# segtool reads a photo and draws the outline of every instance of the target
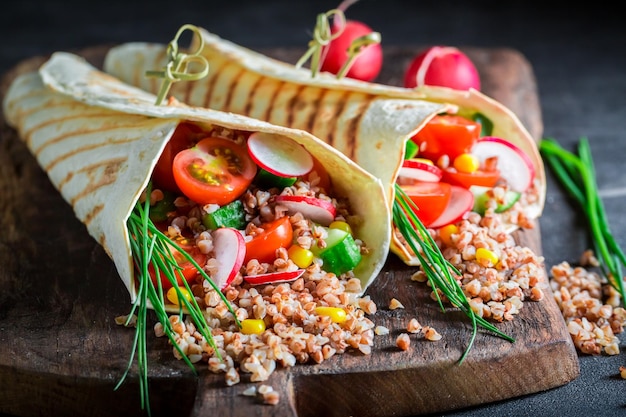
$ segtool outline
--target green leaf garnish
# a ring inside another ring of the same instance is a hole
[[[157,77],[163,79],[155,104],[161,105],[173,83],[179,81],[193,81],[201,79],[207,76],[209,71],[209,65],[207,59],[200,55],[204,47],[204,41],[201,35],[198,27],[190,24],[184,24],[178,31],[174,39],[168,45],[167,51],[168,61],[163,70],[159,71],[149,70],[144,74],[148,77]],[[199,40],[199,44],[197,50],[191,53],[184,53],[179,50],[178,41],[181,36],[186,30],[190,30],[196,35]],[[200,71],[192,73],[187,73],[188,65],[193,62],[201,65]]]
[[[474,312],[471,307],[468,300],[455,276],[459,277],[460,273],[443,255],[426,228],[415,214],[417,207],[413,201],[406,195],[399,185],[395,184],[395,197],[393,207],[393,222],[419,260],[421,267],[435,292],[440,307],[445,313],[445,308],[439,294],[440,291],[454,307],[458,308],[470,318],[472,325],[472,336],[466,349],[459,362],[463,361],[473,345],[479,325],[507,341],[514,342],[513,338],[500,331],[496,326]]]
[[[610,283],[620,294],[624,307],[626,307],[626,300],[622,267],[626,265],[626,257],[616,241],[611,231],[601,197],[599,196],[593,160],[589,143],[586,138],[581,138],[578,147],[578,155],[568,151],[551,138],[545,138],[540,143],[540,151],[557,178],[570,194],[580,205],[586,215],[591,233],[596,254],[601,268]]]

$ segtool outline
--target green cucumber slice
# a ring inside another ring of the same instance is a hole
[[[167,220],[168,216],[170,212],[176,211],[176,206],[174,205],[174,201],[176,197],[174,193],[167,191],[163,191],[164,197],[159,201],[150,207],[149,215],[150,219],[154,222],[161,222]]]
[[[291,186],[297,181],[297,177],[283,177],[273,174],[268,171],[264,169],[259,167],[254,182],[261,188],[267,189],[275,187],[281,189]]]
[[[487,193],[490,189],[489,187],[473,186],[470,189],[474,195],[474,202],[473,211],[481,215],[485,213],[486,208],[489,197]],[[521,196],[520,192],[510,190],[506,192],[504,202],[498,204],[495,210],[496,213],[502,213],[509,209],[518,201]]]
[[[243,207],[243,203],[240,200],[236,200],[226,205],[221,207],[215,211],[205,214],[202,219],[204,226],[212,230],[222,227],[228,227],[240,230],[244,229],[246,225],[245,216],[245,212]]]
[[[326,247],[321,249],[315,244],[311,249],[315,255],[320,257],[323,261],[323,269],[338,276],[355,268],[360,263],[362,256],[356,243],[351,235],[344,230],[329,228],[326,240]]]

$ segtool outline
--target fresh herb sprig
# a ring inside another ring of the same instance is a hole
[[[131,251],[135,267],[135,278],[137,282],[137,297],[127,318],[126,325],[130,325],[136,313],[136,328],[133,346],[127,368],[114,389],[118,389],[126,379],[136,357],[139,376],[141,407],[151,415],[149,397],[147,341],[148,324],[148,309],[153,308],[157,319],[163,326],[165,334],[183,359],[192,370],[196,372],[194,365],[182,351],[176,341],[176,334],[169,319],[161,278],[165,277],[176,289],[179,302],[179,314],[181,318],[186,313],[190,317],[197,329],[214,351],[217,357],[222,359],[213,338],[211,328],[207,322],[203,311],[193,297],[189,300],[182,294],[176,277],[181,268],[174,255],[174,250],[179,253],[198,270],[199,274],[216,290],[239,326],[240,324],[230,303],[200,265],[182,248],[156,227],[150,218],[150,202],[148,197],[142,202],[137,202],[127,222],[130,237]],[[154,271],[156,287],[150,276],[149,270],[150,265]],[[182,281],[187,291],[191,294],[191,288],[184,278]],[[149,197],[151,189],[149,185],[145,194]]]
[[[417,207],[413,201],[409,198],[399,185],[395,184],[395,200],[393,206],[393,222],[419,260],[421,268],[425,274],[434,291],[441,309],[445,312],[445,308],[439,294],[440,291],[453,306],[458,308],[471,319],[472,327],[472,336],[466,349],[459,362],[464,360],[474,343],[478,330],[479,325],[507,341],[514,342],[513,338],[500,331],[494,324],[479,316],[473,311],[468,300],[456,278],[460,273],[443,255],[426,228],[415,214]]]
[[[616,241],[611,231],[602,200],[599,194],[594,164],[589,143],[587,138],[581,138],[578,144],[578,155],[565,149],[553,138],[545,138],[540,143],[540,152],[560,182],[574,199],[578,202],[586,215],[598,261],[602,270],[609,282],[619,293],[623,304],[626,308],[626,300],[622,267],[626,265],[626,257]]]

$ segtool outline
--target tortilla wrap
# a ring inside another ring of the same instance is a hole
[[[42,168],[95,240],[101,244],[113,261],[134,303],[137,297],[129,235],[126,223],[132,210],[149,181],[159,157],[178,124],[187,121],[252,132],[263,132],[288,137],[302,145],[321,162],[330,175],[335,195],[347,197],[358,222],[353,224],[354,235],[365,242],[370,249],[353,272],[361,280],[363,292],[378,275],[388,255],[391,236],[391,219],[385,203],[385,188],[380,180],[328,145],[305,131],[283,127],[239,115],[181,105],[156,106],[154,95],[126,84],[98,70],[76,55],[58,52],[37,71],[22,75],[13,82],[5,97],[3,108],[7,123],[15,128]]]
[[[210,65],[208,76],[198,81],[173,86],[171,95],[188,104],[246,115],[289,127],[305,129],[333,146],[387,184],[390,210],[394,197],[394,185],[404,158],[405,143],[438,113],[455,113],[469,115],[479,112],[491,120],[494,126],[492,135],[504,138],[521,148],[530,157],[535,169],[535,186],[538,191],[538,200],[526,209],[526,216],[531,219],[538,218],[543,210],[546,184],[544,167],[535,142],[516,115],[500,103],[475,90],[460,91],[447,88],[426,86],[409,89],[349,79],[337,79],[333,74],[321,73],[312,79],[310,70],[293,66],[240,46],[200,29],[204,44],[202,54]],[[144,72],[164,67],[166,60],[167,45],[133,42],[112,48],[105,58],[104,71],[141,88],[153,92],[158,89],[158,81],[146,77]],[[414,265],[420,264],[416,258],[394,233],[391,249],[406,263]],[[196,36],[189,50],[197,50],[200,41]],[[510,231],[516,229],[517,225],[511,225]]]

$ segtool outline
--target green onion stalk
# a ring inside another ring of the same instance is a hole
[[[563,148],[555,139],[547,138],[540,141],[540,152],[560,182],[581,207],[587,219],[595,252],[602,271],[613,288],[617,290],[621,297],[622,303],[626,308],[626,300],[624,288],[624,277],[621,267],[626,266],[626,257],[616,241],[611,231],[602,200],[598,192],[598,188],[593,160],[589,143],[587,138],[581,138],[578,145],[578,155]]]
[[[405,193],[400,186],[395,184],[395,200],[393,206],[393,222],[419,260],[421,267],[433,289],[441,309],[445,312],[445,308],[439,293],[441,292],[454,307],[458,308],[470,319],[472,326],[472,335],[467,348],[458,362],[462,362],[466,357],[474,343],[479,326],[510,342],[514,342],[513,338],[500,331],[494,324],[477,315],[471,307],[468,299],[456,278],[462,274],[444,257],[439,248],[426,228],[415,213],[417,206]]]
[[[176,334],[169,319],[162,283],[162,277],[168,280],[176,290],[179,303],[179,314],[181,318],[185,312],[214,351],[217,357],[222,359],[213,338],[211,328],[208,324],[203,311],[194,297],[188,298],[184,296],[177,281],[181,268],[174,255],[175,251],[179,253],[198,270],[202,276],[220,296],[235,319],[237,326],[240,324],[230,303],[200,265],[184,250],[156,227],[149,216],[150,206],[149,197],[144,202],[137,202],[127,222],[130,238],[131,250],[135,267],[137,286],[137,296],[125,323],[128,327],[136,316],[136,331],[133,345],[127,368],[115,388],[117,390],[126,379],[136,357],[138,369],[142,409],[146,409],[150,416],[147,351],[148,311],[151,306],[157,319],[163,326],[165,334],[183,359],[195,373],[195,367],[176,342]],[[181,279],[185,289],[191,294],[191,289],[186,280]],[[149,271],[150,265],[154,271],[154,282],[151,278]],[[150,185],[146,191],[146,195],[150,196]]]

